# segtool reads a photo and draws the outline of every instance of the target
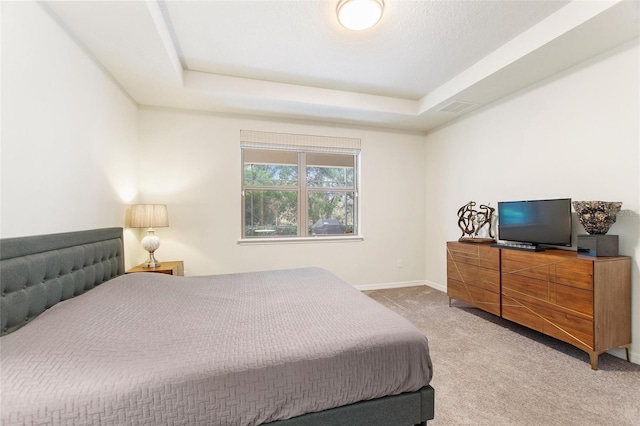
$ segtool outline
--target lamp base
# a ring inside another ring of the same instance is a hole
[[[145,262],[142,267],[151,268],[157,267],[161,265],[161,263],[155,259],[154,254],[155,250],[160,247],[160,241],[159,237],[154,234],[154,230],[151,228],[147,229],[148,235],[145,236],[142,241],[142,245],[145,250],[149,252],[149,257],[146,263]]]
[[[161,264],[161,263],[155,259],[154,253],[150,251],[148,260],[143,264],[142,265],[143,267],[148,268],[154,268],[162,265]]]

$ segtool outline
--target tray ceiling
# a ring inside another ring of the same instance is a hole
[[[139,105],[266,116],[427,131],[639,36],[640,3],[635,1],[386,1],[382,20],[370,30],[355,33],[338,25],[335,12],[337,0],[265,1],[54,1],[41,3],[75,39],[100,63]]]

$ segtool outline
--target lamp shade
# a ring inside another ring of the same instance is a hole
[[[130,218],[130,227],[135,228],[144,228],[167,227],[169,226],[167,206],[163,204],[136,204],[131,207]]]

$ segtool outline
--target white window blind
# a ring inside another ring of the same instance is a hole
[[[360,154],[361,146],[361,140],[356,138],[335,137],[281,133],[246,130],[240,130],[240,136],[241,148],[293,151],[300,151],[326,153],[353,154]]]

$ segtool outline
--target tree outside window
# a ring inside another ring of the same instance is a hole
[[[278,150],[243,148],[243,238],[288,237],[306,237],[320,235],[338,235],[357,234],[357,174],[358,154],[329,153],[298,150]]]

